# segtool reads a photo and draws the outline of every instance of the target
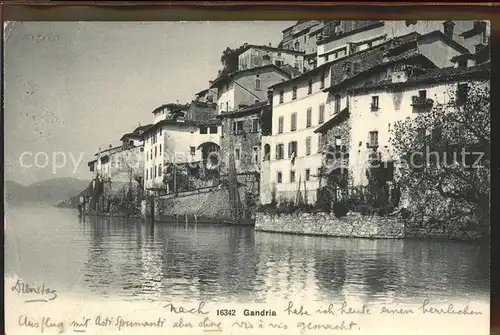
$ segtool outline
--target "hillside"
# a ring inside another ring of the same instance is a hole
[[[16,182],[10,181],[6,181],[4,185],[4,192],[7,203],[40,203],[54,205],[62,201],[65,201],[79,194],[86,189],[90,181],[73,178],[56,178],[35,183],[28,186],[24,186]]]

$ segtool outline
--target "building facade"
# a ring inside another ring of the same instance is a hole
[[[488,23],[483,21],[402,21],[331,21],[324,28],[322,38],[318,41],[317,50],[317,64],[319,65],[332,60],[344,57],[352,53],[373,47],[388,40],[414,32],[425,35],[431,32],[438,31],[442,33],[451,40],[458,43],[467,49],[470,53],[474,53],[476,49],[480,49],[488,41],[490,28]]]
[[[206,165],[206,161],[212,152],[218,152],[220,143],[220,122],[214,119],[192,120],[184,118],[184,114],[174,114],[170,104],[165,107],[157,109],[153,112],[156,122],[144,132],[144,152],[145,156],[144,165],[144,185],[145,189],[159,188],[165,188],[169,191],[167,186],[164,182],[164,173],[167,166],[183,166],[184,171],[189,164],[196,168],[202,163]],[[190,107],[186,107],[185,111]]]
[[[297,69],[298,71],[303,72],[304,68],[304,57],[305,53],[301,51],[292,50],[267,46],[247,45],[238,57],[238,71],[240,71],[262,66],[268,64],[273,64],[280,67],[287,65]]]
[[[433,32],[423,36],[417,33],[412,33],[388,40],[364,50],[353,52],[346,56],[323,64],[300,76],[272,86],[273,92],[273,130],[271,136],[263,137],[263,153],[270,152],[270,161],[266,166],[270,171],[267,178],[261,177],[262,203],[268,203],[271,186],[277,197],[291,198],[298,187],[298,179],[308,190],[308,202],[315,202],[316,194],[315,190],[321,186],[324,144],[323,139],[325,128],[316,129],[331,118],[342,112],[349,113],[349,89],[384,80],[392,75],[392,70],[396,64],[404,64],[422,69],[436,68],[455,65],[450,60],[446,60],[443,55],[450,57],[459,56],[468,51],[464,47],[453,41],[440,32]],[[350,151],[346,145],[345,151]]]
[[[316,53],[317,44],[317,36],[321,35],[324,25],[323,21],[313,20],[303,20],[296,23],[296,24],[282,31],[282,39],[281,46],[285,49],[287,49],[306,52],[304,54],[312,54]]]
[[[235,111],[242,105],[248,106],[267,99],[267,91],[270,86],[274,84],[291,78],[291,74],[283,69],[273,64],[268,64],[263,66],[240,71],[230,74],[224,74],[212,82],[212,87],[218,89],[217,106],[217,114]]]

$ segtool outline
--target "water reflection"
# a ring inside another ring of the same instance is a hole
[[[7,236],[7,246],[18,245],[16,252],[7,252],[6,269],[17,274],[46,279],[48,284],[56,283],[62,292],[64,284],[70,291],[77,285],[82,290],[98,296],[125,299],[151,299],[241,301],[263,302],[274,298],[291,299],[338,300],[346,297],[382,301],[405,300],[430,296],[434,299],[456,297],[487,298],[489,290],[489,249],[478,245],[451,242],[398,240],[368,240],[297,236],[255,232],[250,227],[158,223],[153,226],[139,221],[113,218],[86,218],[79,221],[69,212],[53,212],[59,209],[51,209],[44,212],[36,211],[13,215],[11,220],[23,220],[21,224],[10,227]],[[48,257],[56,257],[59,263],[27,264],[32,260],[40,260]],[[34,222],[47,234],[28,233]],[[56,249],[47,248],[47,240],[51,240]],[[18,265],[17,259],[26,260]]]

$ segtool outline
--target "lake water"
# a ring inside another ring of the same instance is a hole
[[[262,302],[274,297],[288,299],[302,297],[313,300],[341,299],[345,297],[357,297],[364,301],[394,302],[431,297],[435,300],[455,298],[487,301],[489,294],[489,252],[488,247],[461,242],[402,240],[375,240],[298,236],[256,232],[250,227],[158,223],[152,226],[138,220],[113,218],[79,218],[75,210],[44,207],[10,208],[7,204],[5,235],[5,272],[7,276],[15,275],[27,282],[45,283],[61,292],[77,292],[93,298],[126,300],[145,299],[203,299],[207,301],[242,301]]]

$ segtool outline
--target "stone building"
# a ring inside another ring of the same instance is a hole
[[[262,66],[268,64],[273,64],[279,67],[286,65],[290,66],[301,72],[304,70],[304,57],[305,53],[303,51],[286,49],[282,48],[277,48],[269,46],[248,45],[244,45],[244,48],[238,56],[238,69],[239,71]]]

